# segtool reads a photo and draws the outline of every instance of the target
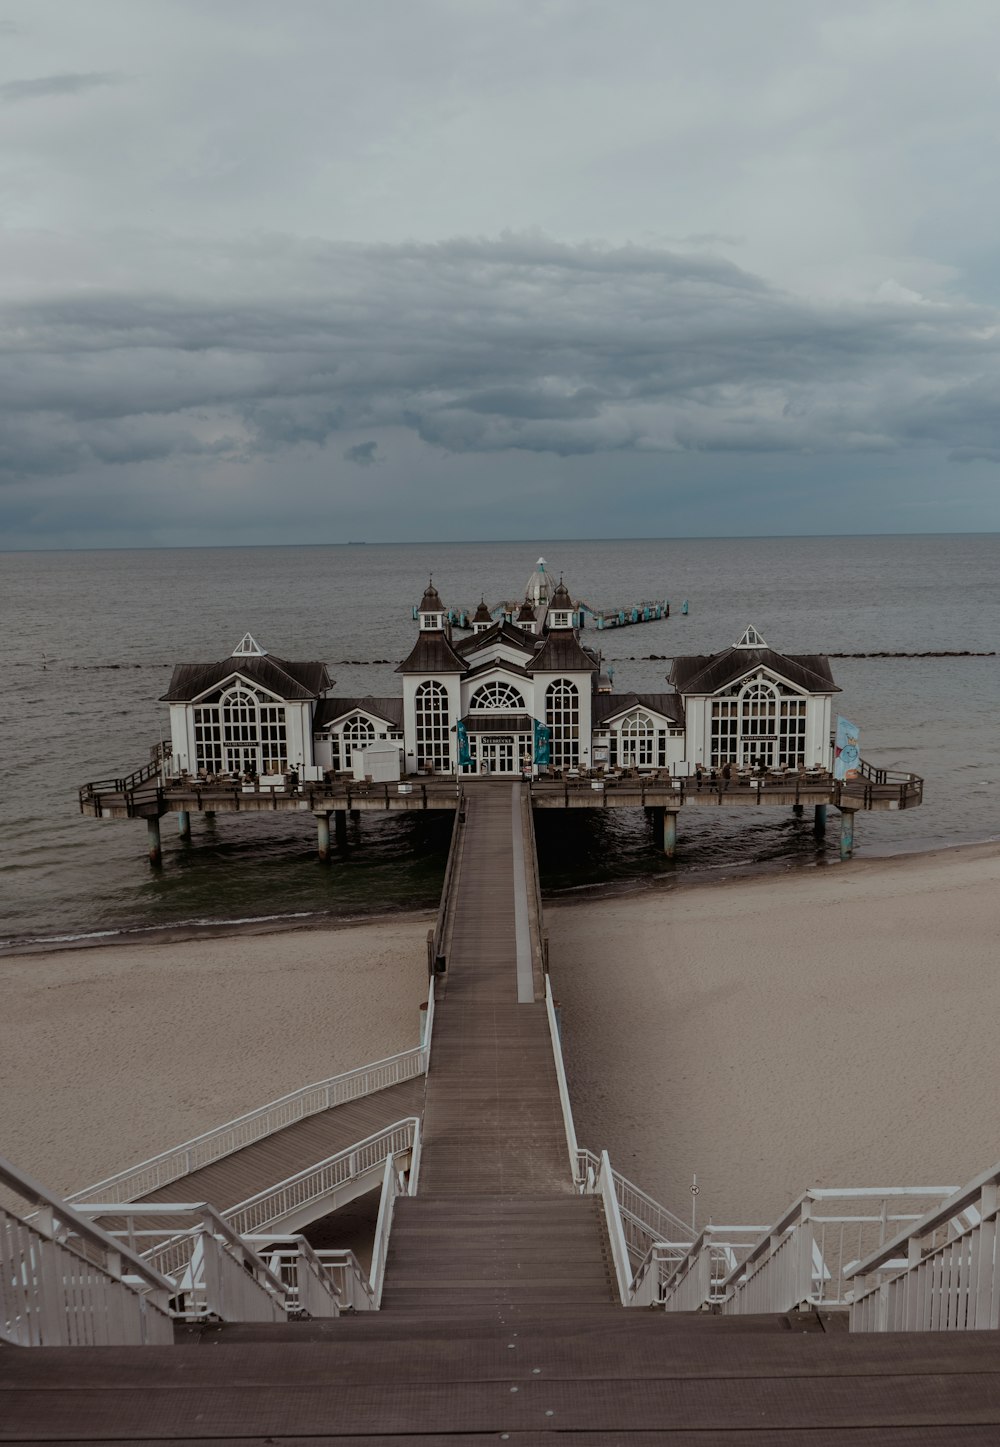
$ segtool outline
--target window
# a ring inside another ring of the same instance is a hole
[[[805,763],[805,747],[807,698],[782,698],[780,705],[778,737],[778,764],[794,767]]]
[[[440,683],[432,680],[419,684],[415,696],[416,730],[416,752],[418,761],[431,765],[437,770],[451,772],[450,718],[447,689]]]
[[[739,763],[738,730],[739,722],[738,711],[739,707],[737,699],[732,698],[713,700],[712,709],[711,753],[711,765],[717,767],[727,763]]]
[[[356,749],[363,748],[368,744],[374,741],[376,732],[374,724],[367,719],[357,716],[345,722],[342,732],[343,768],[348,770],[351,766],[352,753]]]
[[[579,690],[571,680],[559,679],[552,682],[546,690],[546,723],[551,731],[551,756],[553,765],[557,767],[576,767],[579,763],[580,755],[579,732],[580,717]]]
[[[526,706],[523,697],[515,688],[504,682],[494,682],[481,687],[470,699],[470,711],[494,712],[515,711],[524,711]]]
[[[652,767],[654,763],[654,754],[656,731],[652,720],[648,714],[638,711],[623,720],[620,727],[621,739],[621,762],[628,767]]]
[[[238,683],[218,697],[217,701],[194,707],[196,766],[208,772],[242,772],[249,769],[259,772],[268,772],[285,767],[287,759],[285,706],[262,701],[254,691],[243,683]]]

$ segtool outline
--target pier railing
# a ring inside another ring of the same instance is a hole
[[[117,1240],[1,1157],[0,1183],[34,1213],[28,1221],[11,1209],[0,1206],[0,1340],[21,1346],[130,1345],[167,1345],[173,1343],[173,1323],[169,1304],[174,1284],[123,1242]]]
[[[894,1187],[890,1188],[814,1188],[804,1192],[734,1268],[722,1284],[721,1313],[731,1315],[784,1312],[801,1308],[847,1308],[852,1295],[848,1280],[858,1262],[893,1236],[897,1227],[917,1222],[932,1203],[939,1204],[955,1190],[949,1187]]]
[[[724,1284],[735,1267],[744,1260],[765,1228],[757,1226],[710,1226],[702,1230],[693,1242],[663,1240],[653,1244],[636,1270],[631,1304],[639,1306],[659,1306],[669,1311],[696,1311],[720,1305],[725,1297]]]
[[[96,1200],[118,1204],[130,1202],[271,1135],[307,1117],[424,1074],[430,1046],[429,1032],[426,1042],[419,1047],[302,1088],[78,1192],[67,1198],[70,1203],[83,1204]]]
[[[906,1227],[853,1265],[846,1274],[853,1279],[850,1325],[852,1331],[910,1331],[996,1330],[1000,1325],[1000,1237],[997,1230],[1000,1211],[1000,1164],[979,1176],[938,1207]]]
[[[428,971],[431,976],[446,969],[450,946],[450,935],[453,918],[454,892],[458,877],[465,838],[466,818],[465,801],[459,784],[455,816],[438,911],[434,927],[428,934]]]
[[[676,1253],[677,1258],[688,1250],[695,1233],[688,1225],[611,1166],[610,1172],[619,1206],[627,1247],[633,1263],[638,1264],[642,1262],[654,1244],[665,1241],[682,1242]],[[577,1188],[584,1194],[594,1194],[603,1158],[582,1147],[577,1153]]]

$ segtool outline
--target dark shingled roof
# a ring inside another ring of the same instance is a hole
[[[536,620],[535,607],[529,599],[525,599],[521,606],[517,620],[518,623],[525,622],[534,624]]]
[[[530,672],[599,672],[599,665],[596,659],[584,649],[572,630],[553,630],[547,636],[544,643],[527,666]]]
[[[430,612],[434,613],[443,612],[444,608],[438,592],[433,583],[429,582],[419,606],[419,612]]]
[[[477,608],[472,620],[473,623],[493,623],[491,612],[483,597]]]
[[[189,701],[202,695],[236,674],[285,700],[317,698],[332,685],[325,663],[313,661],[286,661],[272,654],[246,656],[231,656],[213,663],[183,664],[175,666],[168,689],[160,701],[176,702]]]
[[[687,656],[675,658],[667,680],[680,692],[688,694],[711,694],[762,667],[810,693],[841,692],[833,680],[828,659],[821,655],[783,655],[770,648],[749,649],[733,647],[713,656]]]
[[[685,719],[683,701],[677,693],[631,693],[627,694],[596,694],[592,702],[592,719],[595,727],[620,714],[639,706],[665,717],[678,726],[683,726]]]
[[[490,629],[463,639],[456,646],[457,653],[464,656],[501,641],[529,656],[535,650],[535,637],[504,619],[493,624]]]
[[[409,655],[396,668],[396,673],[465,673],[468,666],[441,631],[435,630],[420,633]],[[480,640],[487,635],[479,635]]]
[[[403,727],[403,701],[401,697],[391,698],[365,696],[361,697],[334,697],[321,700],[316,709],[313,724],[315,732],[353,713],[361,711],[390,724],[401,731]]]
[[[498,669],[518,675],[525,678],[530,678],[527,668],[504,659],[494,659],[485,661],[469,668],[466,675],[466,679],[471,679],[488,671]]]

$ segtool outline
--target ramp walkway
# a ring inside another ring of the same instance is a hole
[[[422,1318],[509,1318],[526,1309],[570,1315],[585,1304],[610,1305],[613,1297],[599,1201],[576,1195],[544,994],[540,913],[534,884],[535,854],[530,809],[521,783],[482,782],[466,788],[462,839],[446,907],[447,969],[437,982],[432,1054],[426,1084],[419,1194],[397,1202],[386,1268],[381,1314],[408,1312]]]

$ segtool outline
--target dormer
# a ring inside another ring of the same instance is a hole
[[[421,631],[443,631],[445,620],[445,610],[439,595],[431,580],[429,582],[418,609],[419,627]]]
[[[472,624],[472,630],[474,634],[486,632],[493,626],[493,618],[483,596],[473,617]]]
[[[754,625],[749,624],[742,636],[734,646],[739,649],[765,649],[769,646]]]
[[[553,593],[549,607],[547,619],[547,625],[550,630],[572,629],[574,625],[574,612],[572,600],[562,579]]]
[[[526,597],[515,620],[518,627],[533,634],[537,632],[537,622],[535,610],[530,599]]]

